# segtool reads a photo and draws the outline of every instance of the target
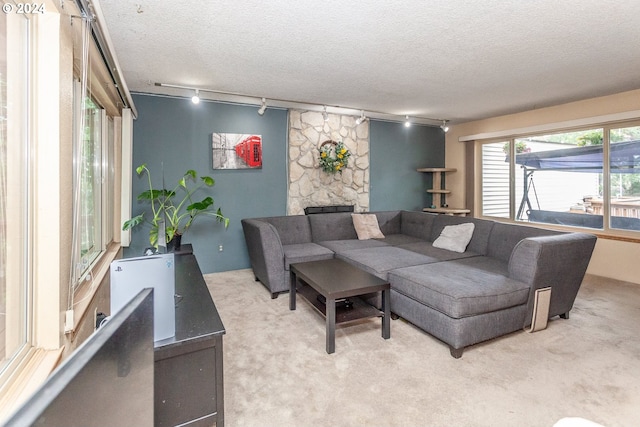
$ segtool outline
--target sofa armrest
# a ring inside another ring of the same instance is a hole
[[[528,303],[528,310],[524,326],[528,326],[531,322],[535,291],[540,288],[552,287],[549,317],[567,314],[571,310],[589,263],[596,241],[596,236],[585,233],[567,233],[558,235],[532,237],[521,240],[515,247],[510,258],[508,268],[510,278],[524,282],[530,285],[530,291]]]
[[[267,222],[253,219],[245,219],[241,220],[251,264],[255,277],[268,287],[272,293],[282,291],[285,283],[284,273],[284,252],[281,240],[275,227],[271,224]]]

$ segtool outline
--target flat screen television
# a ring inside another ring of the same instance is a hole
[[[146,289],[141,291],[77,348],[47,379],[39,388],[3,425],[7,427],[45,426],[86,427],[129,426],[154,426],[154,353],[153,330],[153,289]]]
[[[110,305],[111,315],[117,312],[132,298],[141,290],[145,288],[154,288],[154,341],[160,341],[175,336],[175,262],[174,253],[165,253],[139,257],[114,260],[110,267]]]

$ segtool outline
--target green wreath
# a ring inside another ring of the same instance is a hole
[[[324,172],[329,173],[341,172],[348,166],[348,160],[351,154],[342,141],[339,142],[328,140],[321,144],[320,149],[319,162],[320,166]]]

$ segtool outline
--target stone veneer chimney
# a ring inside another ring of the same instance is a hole
[[[328,120],[324,121],[322,112],[295,110],[289,110],[289,148],[288,204],[287,215],[303,214],[306,207],[313,206],[342,205],[354,205],[354,212],[369,211],[369,120],[357,125],[355,116],[328,114]],[[325,140],[342,141],[351,153],[347,168],[342,173],[328,174],[319,167],[319,147]]]

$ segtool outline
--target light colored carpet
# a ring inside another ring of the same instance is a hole
[[[640,425],[640,286],[591,276],[585,279],[569,320],[554,318],[545,330],[532,334],[522,331],[466,349],[461,359],[452,358],[446,345],[401,319],[391,322],[391,340],[382,340],[379,318],[337,328],[336,352],[330,355],[325,352],[325,320],[301,299],[295,312],[288,309],[288,293],[273,301],[263,284],[255,282],[250,269],[204,275],[226,329],[224,345],[225,419],[228,426],[502,426],[551,426],[564,417],[582,417],[609,427]]]

